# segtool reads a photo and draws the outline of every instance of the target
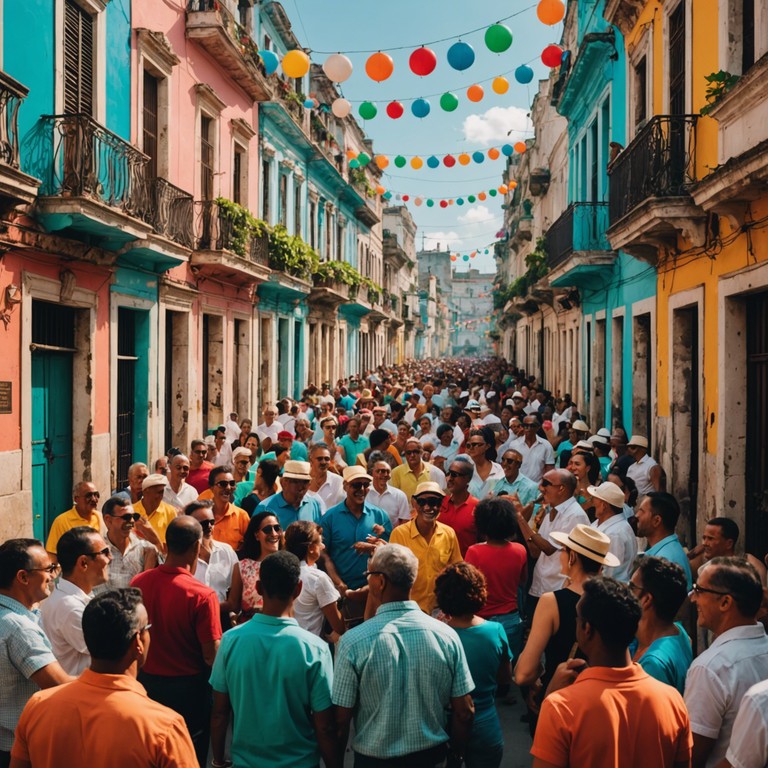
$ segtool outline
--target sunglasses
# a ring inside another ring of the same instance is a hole
[[[523,463],[519,460],[515,459],[504,459],[504,457],[501,461],[502,464],[519,464]]]
[[[449,470],[446,474],[448,476],[453,478],[460,477],[467,477],[471,476],[467,473],[459,472],[453,470]]]
[[[351,488],[357,490],[364,489],[368,489],[370,486],[370,482],[353,482],[349,484]]]
[[[469,442],[465,445],[468,447],[483,447],[487,444],[484,442]]]
[[[61,567],[59,563],[52,563],[48,566],[43,568],[29,568],[24,570],[28,572],[45,572],[51,575],[54,575],[61,571]]]
[[[422,453],[422,449],[414,449],[412,450],[408,450],[404,451],[405,455],[417,455]]]
[[[268,525],[261,528],[259,532],[267,534],[271,534],[273,533],[278,534],[282,532],[282,527],[278,524],[274,524],[272,525]]]
[[[232,481],[220,480],[215,483],[216,486],[222,489],[229,488],[235,488],[237,484],[233,479]]]
[[[141,515],[138,513],[128,513],[121,515],[107,515],[119,519],[126,523],[131,522],[136,522],[140,519]]]
[[[427,507],[436,508],[441,506],[442,502],[442,498],[438,497],[427,497],[425,498],[419,498],[415,499],[418,506],[423,507]]]
[[[208,519],[206,519],[199,521],[201,526],[201,527],[208,528],[213,528],[215,524],[215,520],[212,518]]]
[[[87,553],[83,553],[87,556],[95,560],[99,555],[107,557],[111,559],[111,552],[109,547],[105,547],[104,549],[95,552]]]
[[[539,484],[543,487],[548,487],[552,486],[553,487],[558,486],[559,488],[562,484],[556,484],[551,481],[547,479],[542,479]]]
[[[192,452],[197,455],[206,456],[207,454],[207,450],[196,450]]]

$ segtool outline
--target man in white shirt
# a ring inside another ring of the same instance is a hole
[[[178,454],[172,458],[169,465],[168,476],[169,483],[165,488],[163,495],[163,501],[171,505],[181,512],[185,506],[198,498],[198,490],[187,483],[186,479],[190,470],[190,460],[185,454]]]
[[[88,526],[80,526],[63,533],[57,544],[57,558],[62,570],[62,577],[49,598],[42,602],[40,610],[40,624],[51,642],[53,652],[62,667],[68,674],[77,676],[90,665],[90,658],[82,631],[82,615],[85,607],[93,597],[93,588],[107,581],[107,570],[111,557],[109,548],[100,534]]]
[[[228,591],[231,585],[232,573],[234,566],[238,561],[238,557],[232,547],[225,542],[216,541],[212,536],[215,521],[212,508],[213,502],[209,500],[200,500],[192,503],[184,512],[200,522],[203,533],[196,569],[193,575],[200,582],[214,589],[220,603],[226,599]]]
[[[632,435],[627,445],[627,452],[635,459],[635,463],[628,467],[626,473],[635,483],[639,498],[653,491],[665,491],[666,487],[662,469],[658,464],[648,453],[649,444],[646,437],[638,435]]]
[[[325,443],[320,442],[314,444],[309,452],[310,474],[311,480],[307,493],[310,497],[317,496],[322,502],[323,512],[340,503],[347,497],[343,487],[343,480],[341,476],[329,471],[331,460],[330,451]]]
[[[539,482],[545,473],[554,468],[555,459],[553,450],[549,441],[536,435],[540,425],[537,416],[529,415],[523,419],[524,436],[510,443],[509,447],[514,449],[522,455],[523,461],[521,472],[535,482]]]
[[[407,496],[399,489],[388,485],[393,470],[381,451],[370,454],[368,465],[368,473],[373,477],[372,486],[368,493],[367,500],[370,504],[383,510],[388,514],[393,528],[402,523],[411,519],[411,511]]]
[[[690,597],[697,609],[699,626],[712,632],[715,638],[710,647],[694,660],[687,674],[684,698],[689,712],[694,743],[692,768],[715,768],[726,755],[735,719],[743,697],[750,687],[768,677],[768,640],[763,625],[756,622],[763,596],[762,585],[754,568],[742,558],[720,557],[711,560],[700,569]]]
[[[591,525],[611,539],[610,551],[619,561],[619,565],[614,567],[603,567],[603,574],[625,583],[629,582],[632,566],[637,554],[637,540],[631,527],[627,521],[623,511],[624,499],[624,493],[617,485],[611,482],[606,482],[598,486],[589,486],[587,490],[594,500],[596,520]]]
[[[721,765],[725,768],[764,768],[768,763],[768,679],[751,687],[744,696],[733,726],[730,744],[727,751],[725,760]]]
[[[388,417],[387,406],[377,406],[373,408],[373,422],[372,422],[374,429],[384,429],[390,432],[394,437],[397,433],[397,427]]]
[[[256,427],[256,432],[259,437],[263,451],[268,452],[272,446],[277,444],[277,435],[282,429],[282,424],[277,421],[278,411],[277,406],[266,406],[263,412],[264,421]]]

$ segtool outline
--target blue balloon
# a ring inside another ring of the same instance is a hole
[[[310,109],[314,108],[314,100],[310,98],[308,99],[307,99],[303,102],[303,106],[308,109]]]
[[[391,199],[392,195],[392,194],[389,190],[382,195],[382,196],[383,199],[387,200]]]
[[[534,74],[532,68],[526,65],[520,65],[515,71],[514,75],[517,82],[523,84],[527,84],[531,82],[533,78]]]
[[[501,148],[502,153],[506,156],[508,157],[512,155],[514,151],[514,149],[512,145],[508,144],[504,144]]]
[[[449,64],[453,69],[461,71],[469,68],[475,62],[475,53],[473,47],[469,44],[462,41],[458,41],[451,46],[447,52],[447,60]]]
[[[261,58],[267,74],[270,75],[274,73],[277,69],[279,64],[279,60],[276,54],[270,50],[264,49],[259,51],[259,55]]]
[[[464,204],[464,200],[463,198],[459,198],[456,200],[456,204],[460,206],[461,206]]]
[[[429,101],[422,98],[418,98],[411,104],[411,110],[413,115],[418,118],[425,118],[430,112],[431,106]]]
[[[428,167],[433,169],[439,167],[440,163],[440,162],[437,157],[433,156],[430,156],[427,160],[426,162],[428,166]]]
[[[478,164],[484,163],[485,158],[485,154],[479,151],[475,151],[472,156],[473,161]]]
[[[469,255],[465,254],[462,258],[465,262],[469,261]]]

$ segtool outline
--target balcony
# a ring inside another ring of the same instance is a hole
[[[196,229],[198,234],[197,249],[191,256],[191,265],[194,273],[242,285],[252,285],[260,283],[268,279],[271,273],[269,266],[269,242],[267,233],[250,232],[235,225],[232,218],[225,209],[212,200],[195,202]]]
[[[608,227],[608,203],[572,203],[552,225],[545,235],[545,247],[547,254],[547,265],[550,271],[547,282],[554,287],[565,287],[587,285],[603,270],[612,266],[615,255],[605,234]]]
[[[35,199],[40,181],[20,171],[19,157],[18,112],[21,105],[28,93],[28,89],[0,70],[0,209],[19,204],[31,204]]]
[[[313,286],[308,298],[309,304],[318,305],[333,309],[346,302],[350,299],[350,294],[356,294],[357,288],[352,291],[352,287],[338,280],[329,278],[325,279],[315,278]]]
[[[237,21],[221,0],[189,0],[187,8],[186,23],[187,38],[195,41],[206,50],[218,65],[255,101],[266,101],[272,98],[272,88],[262,62],[258,54],[257,46],[248,33]]]
[[[162,178],[156,178],[151,184],[151,223],[155,233],[190,249],[195,248],[194,219],[194,203],[192,195],[179,188]]]
[[[370,196],[367,190],[358,190],[360,195],[365,204],[357,207],[354,211],[354,217],[367,227],[372,227],[378,224],[381,220],[380,211],[378,205],[378,195]]]
[[[612,247],[616,250],[622,249],[641,259],[655,263],[659,247],[676,247],[678,236],[683,236],[690,245],[697,246],[704,243],[705,216],[692,200],[690,191],[696,182],[696,115],[654,116],[621,153],[608,169],[610,180],[609,213],[610,228],[606,231]]]

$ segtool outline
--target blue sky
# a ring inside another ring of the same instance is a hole
[[[344,96],[353,103],[353,112],[374,143],[374,151],[391,157],[382,183],[394,193],[410,194],[409,208],[419,228],[418,246],[434,247],[436,243],[462,254],[491,243],[502,224],[501,195],[473,205],[428,208],[425,204],[415,207],[413,197],[459,197],[500,186],[504,159],[432,169],[426,167],[427,157],[484,150],[530,136],[527,114],[539,80],[549,74],[538,57],[545,46],[560,39],[563,23],[547,28],[536,17],[534,0],[478,0],[474,3],[455,0],[391,0],[384,2],[361,0],[282,0],[298,40],[313,51],[312,62],[321,63],[327,58],[325,51],[346,53],[355,67],[352,76],[341,86]],[[395,63],[394,75],[380,84],[368,78],[363,68],[370,51],[405,46],[403,50],[389,51]],[[428,46],[438,55],[435,72],[421,79],[412,73],[407,63],[411,51],[423,44],[449,37],[453,39]],[[484,34],[486,27],[513,14],[517,16],[504,22],[513,33],[513,44],[505,53],[494,54],[485,47]],[[457,36],[475,48],[475,63],[463,72],[452,69],[446,61],[446,52]],[[421,156],[426,165],[416,172],[409,165],[398,170],[392,162],[396,154]],[[410,113],[410,100],[422,96],[431,102],[431,113],[421,121]],[[527,87],[514,81],[514,68],[528,62],[534,71],[534,80]],[[439,108],[439,94],[449,90],[459,97],[459,107],[449,114]],[[374,120],[363,121],[356,113],[361,100],[372,100],[379,109]],[[492,256],[481,255],[466,264],[460,259],[457,265],[477,267],[484,271],[495,271]],[[388,101],[401,99],[406,112],[399,120],[391,120],[384,111]],[[481,81],[486,94],[483,100],[474,104],[465,98],[466,87]],[[492,91],[490,79],[503,74],[511,84],[506,94],[498,95]]]

